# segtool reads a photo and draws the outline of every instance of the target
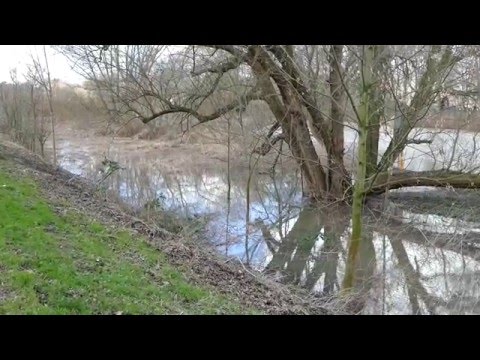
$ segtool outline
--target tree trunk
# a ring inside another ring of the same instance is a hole
[[[34,86],[32,83],[30,91],[31,101],[32,110],[33,124],[33,144],[32,149],[35,154],[36,152],[36,146],[38,135],[37,113],[36,110],[36,104],[34,96]]]
[[[41,153],[42,158],[45,158],[45,154],[44,147],[46,141],[45,130],[45,119],[43,115],[43,110],[41,110],[41,117],[40,128],[39,141]]]
[[[272,83],[271,77],[275,71],[261,53],[258,47],[251,50],[252,54],[249,63],[256,78],[263,97],[275,117],[280,124],[286,141],[295,159],[299,165],[303,174],[308,193],[311,198],[318,199],[322,199],[326,193],[326,176],[312,141],[307,123],[306,118],[302,111],[302,103],[293,85],[281,75],[275,76],[277,85],[280,92],[280,96]]]
[[[53,162],[54,166],[57,166],[57,160],[56,145],[55,126],[55,115],[54,117],[52,106],[51,109],[51,121],[52,137],[53,155]]]
[[[373,75],[372,66],[374,51],[374,46],[365,46],[364,51],[362,70],[363,80],[361,101],[358,112],[359,116],[358,120],[359,142],[357,152],[357,168],[354,187],[352,210],[352,232],[348,252],[347,261],[343,286],[343,290],[350,290],[353,286],[355,282],[355,274],[357,267],[357,260],[362,239],[362,220],[363,206],[365,195],[365,185],[367,152],[367,141],[369,125],[371,115],[370,111],[371,101],[371,90],[373,83]]]
[[[373,96],[378,97],[373,99],[374,108],[376,109],[376,113],[371,116],[371,121],[370,126],[368,130],[366,150],[367,151],[366,166],[366,179],[370,178],[375,174],[377,170],[378,154],[378,145],[380,137],[379,135],[380,129],[380,123],[382,108],[382,100],[378,98],[379,94],[376,94]]]
[[[52,135],[53,157],[53,166],[57,166],[56,140],[55,131],[55,116],[53,106],[53,97],[52,82],[49,69],[49,65],[45,46],[43,46],[43,51],[45,64],[45,68],[47,77],[46,79],[42,78],[43,85],[46,91],[46,92],[50,114],[51,124]]]
[[[330,87],[331,105],[330,118],[331,122],[329,139],[326,142],[326,147],[328,159],[328,186],[329,196],[335,199],[344,199],[346,190],[350,185],[349,177],[344,165],[344,131],[345,97],[345,91],[342,82],[342,70],[343,46],[337,45],[333,45],[330,50],[329,63],[330,61],[330,77],[329,81]]]
[[[316,200],[320,200],[325,199],[327,190],[326,183],[326,176],[312,141],[306,120],[301,111],[290,110],[288,113],[288,121],[282,122],[282,129],[285,135],[285,140],[289,146],[292,153],[295,159],[299,165],[303,174],[309,197]]]
[[[378,150],[380,125],[384,116],[385,107],[384,100],[384,95],[381,81],[383,73],[383,66],[385,61],[384,46],[375,46],[372,63],[372,70],[377,82],[376,86],[372,87],[371,92],[370,115],[370,121],[368,129],[367,142],[366,180],[368,179],[376,173],[378,160]]]

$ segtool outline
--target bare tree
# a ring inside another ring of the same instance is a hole
[[[104,102],[110,111],[128,118],[137,118],[146,123],[170,114],[178,114],[198,120],[192,127],[222,118],[233,111],[242,111],[250,102],[261,101],[267,105],[274,118],[263,143],[254,150],[263,156],[284,141],[301,170],[309,198],[318,201],[346,201],[352,203],[352,235],[350,239],[344,289],[354,287],[357,263],[361,263],[363,203],[368,195],[406,186],[450,186],[462,188],[480,188],[480,176],[475,173],[448,169],[398,172],[393,170],[399,155],[410,145],[427,143],[431,141],[415,137],[413,131],[427,117],[432,115],[433,107],[445,92],[463,96],[473,91],[465,70],[476,67],[477,48],[465,46],[347,46],[339,45],[306,47],[289,45],[212,45],[208,46],[190,46],[167,54],[168,46],[70,46],[60,48],[77,66],[80,72],[94,83],[100,96],[109,96]],[[297,242],[287,236],[268,267],[279,269],[289,264],[295,279],[299,277],[309,248],[313,246],[313,239],[306,242],[305,252],[299,252],[291,263],[288,255]],[[348,170],[345,163],[345,129],[353,129],[357,135],[357,151],[351,155],[356,164]],[[382,129],[391,133],[390,141],[382,153],[379,147]]]
[[[335,46],[302,48],[290,45],[249,45],[241,46],[214,45],[188,47],[168,55],[174,62],[165,60],[166,46],[113,46],[107,49],[103,46],[69,46],[61,49],[76,65],[80,72],[94,82],[101,93],[110,97],[110,109],[132,118],[138,118],[146,123],[168,114],[177,113],[196,118],[199,125],[214,120],[255,100],[265,101],[276,119],[268,138],[276,136],[274,129],[281,128],[283,139],[301,168],[310,196],[317,199],[344,199],[351,191],[350,173],[345,169],[343,134],[345,126],[357,127],[357,104],[362,98],[356,87],[361,78],[361,58],[358,47]],[[470,178],[462,178],[459,174],[415,173],[399,176],[395,173],[387,179],[386,174],[401,152],[410,143],[409,135],[418,122],[428,114],[441,89],[452,87],[457,83],[446,81],[454,66],[465,62],[473,53],[469,48],[450,46],[420,46],[416,47],[377,47],[378,54],[375,66],[376,77],[371,101],[377,104],[367,141],[367,168],[366,193],[385,191],[388,182],[395,182],[397,186],[430,183],[438,177],[456,178],[458,182],[472,188]],[[378,162],[378,138],[380,125],[390,121],[388,106],[385,101],[401,104],[404,121]],[[219,102],[219,106],[208,112],[202,110],[211,98],[225,92],[234,93],[234,100]],[[318,155],[311,137],[320,141],[327,154],[324,160]],[[265,153],[277,141],[270,141],[261,153]],[[234,84],[226,74],[236,73]]]
[[[19,143],[31,150],[35,151],[35,127],[31,119],[31,107],[29,103],[29,90],[27,84],[23,84],[18,80],[16,68],[10,71],[11,80],[11,84],[3,83],[0,86],[0,100],[3,118],[5,127],[9,136],[12,141]]]
[[[53,153],[53,163],[56,167],[57,163],[56,143],[55,132],[55,114],[53,106],[53,89],[52,82],[46,50],[46,46],[43,46],[43,64],[38,54],[35,56],[31,53],[31,59],[32,63],[28,70],[27,78],[42,89],[45,93],[48,105],[49,115],[51,125],[51,129]],[[43,144],[42,146],[42,154],[43,152]]]

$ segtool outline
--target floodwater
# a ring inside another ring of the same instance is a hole
[[[188,166],[165,165],[161,150],[131,147],[137,140],[110,140],[94,137],[81,138],[73,136],[57,139],[58,155],[61,166],[75,174],[82,175],[99,182],[104,176],[102,161],[107,158],[118,162],[122,168],[105,179],[101,184],[116,193],[126,202],[140,211],[149,203],[189,218],[206,217],[207,221],[205,236],[218,251],[230,257],[235,257],[256,269],[268,272],[281,281],[293,283],[306,288],[327,299],[338,292],[343,278],[350,227],[349,210],[341,207],[309,207],[302,204],[300,176],[289,168],[283,168],[280,164],[274,174],[252,171],[249,190],[247,191],[249,169],[232,169],[229,177],[224,162],[209,167],[193,163]],[[409,206],[390,204],[385,212],[367,211],[356,291],[358,300],[355,310],[363,314],[480,314],[480,223],[427,212],[414,212]],[[480,164],[476,156],[477,134],[445,130],[440,133],[421,128],[414,139],[432,140],[430,144],[411,145],[404,151],[406,169],[425,170],[448,168],[474,170]],[[354,154],[355,133],[348,129],[345,134],[348,153]],[[425,188],[416,190],[423,193],[445,191],[445,196],[456,197],[456,192]],[[388,132],[383,132],[379,151],[384,151],[388,143]],[[229,191],[231,201],[227,201]]]

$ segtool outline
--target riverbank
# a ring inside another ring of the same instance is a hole
[[[1,260],[0,313],[17,314],[53,313],[58,314],[218,314],[264,313],[269,314],[323,314],[327,312],[319,301],[303,292],[277,283],[261,274],[220,256],[203,244],[199,245],[137,218],[122,204],[106,200],[87,180],[63,170],[55,169],[24,149],[9,142],[0,141],[0,213],[0,252]]]

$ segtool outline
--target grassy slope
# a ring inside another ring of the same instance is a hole
[[[144,240],[125,231],[111,230],[84,215],[69,212],[58,216],[39,195],[32,179],[13,179],[2,172],[0,159],[0,314],[182,314],[251,313],[232,301],[211,291],[188,283],[179,271],[166,263],[162,254],[148,245]]]

